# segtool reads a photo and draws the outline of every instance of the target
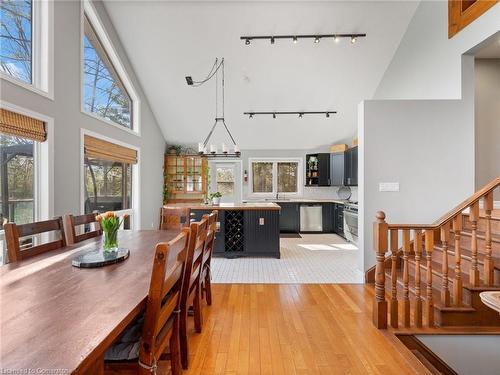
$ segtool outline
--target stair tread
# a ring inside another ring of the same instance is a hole
[[[461,247],[461,258],[470,261],[472,256],[472,251],[465,247]],[[454,247],[449,247],[448,249],[449,263],[451,269],[452,265],[454,268],[454,261],[455,251]],[[494,268],[500,270],[500,258],[494,253],[492,253],[492,259],[494,264]],[[478,263],[483,266],[485,256],[484,252],[478,252]],[[434,249],[440,252],[444,251],[443,250],[442,246],[438,245],[434,245]],[[425,255],[425,250],[424,253]]]

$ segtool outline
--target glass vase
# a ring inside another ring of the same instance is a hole
[[[118,247],[118,238],[117,240],[118,229],[116,229],[112,230],[104,231],[103,236],[103,248],[104,252],[117,251]]]

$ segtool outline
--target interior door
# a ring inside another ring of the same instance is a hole
[[[241,202],[242,177],[241,174],[241,161],[210,161],[209,165],[210,169],[210,180],[209,193],[218,192],[222,193],[221,203],[228,203]]]

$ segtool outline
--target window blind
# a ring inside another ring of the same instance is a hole
[[[13,136],[17,136],[35,141],[42,142],[46,140],[47,136],[44,122],[24,115],[0,108],[0,131]]]
[[[85,157],[124,163],[131,164],[137,164],[137,151],[133,149],[129,148],[110,142],[87,135],[84,135],[84,147]]]

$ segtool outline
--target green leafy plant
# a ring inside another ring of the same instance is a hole
[[[180,145],[169,145],[167,149],[167,153],[174,153],[178,156],[181,155],[182,151],[183,151],[183,147]]]
[[[213,192],[215,193],[211,193],[209,196],[210,199],[217,198],[221,198],[222,196],[223,195],[219,192]]]

